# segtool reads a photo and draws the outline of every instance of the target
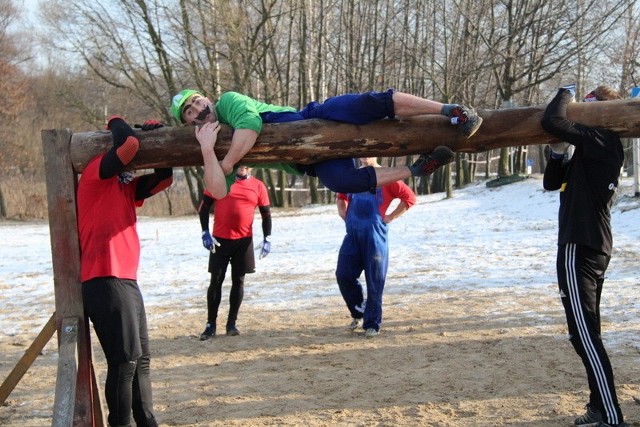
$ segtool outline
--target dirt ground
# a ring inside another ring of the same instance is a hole
[[[564,315],[553,288],[540,289],[485,289],[474,291],[437,291],[409,297],[397,294],[385,296],[383,330],[377,338],[368,339],[347,329],[350,319],[339,297],[323,300],[324,306],[311,310],[270,310],[246,304],[242,307],[238,325],[242,335],[235,337],[219,336],[203,343],[196,338],[203,324],[204,309],[186,310],[153,307],[149,310],[154,398],[157,419],[164,426],[443,426],[569,426],[582,410],[588,396],[585,373],[565,334]],[[0,409],[0,426],[51,426],[57,358],[54,338]],[[637,341],[615,345],[610,351],[620,401],[627,421],[633,426],[640,426],[640,354]],[[15,336],[0,342],[0,378],[4,379],[35,337]],[[98,376],[104,380],[104,364],[100,348],[95,346]],[[620,328],[604,319],[603,330]],[[224,300],[220,315],[226,316]]]

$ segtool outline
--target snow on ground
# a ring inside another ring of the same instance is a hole
[[[445,199],[443,194],[419,196],[417,204],[402,217],[390,225],[390,265],[385,294],[407,295],[406,303],[411,304],[410,294],[429,293],[435,298],[445,298],[447,291],[499,292],[536,295],[556,292],[555,266],[558,193],[543,191],[540,175],[518,183],[489,189],[482,182],[455,191],[452,199]],[[333,204],[288,210],[273,210],[272,254],[257,262],[257,273],[247,277],[244,303],[276,310],[297,310],[320,305],[328,298],[340,297],[334,275],[338,252],[344,233],[344,226]],[[165,219],[139,218],[138,226],[142,247],[139,280],[151,322],[156,315],[168,316],[187,311],[205,312],[205,300],[209,277],[207,270],[208,253],[201,245],[199,219],[195,216]],[[44,222],[0,222],[0,240],[3,246],[0,261],[0,320],[2,334],[9,336],[26,332],[38,333],[54,310],[53,277],[48,223]],[[616,337],[608,339],[608,345],[627,345],[638,340],[640,328],[640,291],[638,261],[640,257],[640,238],[639,201],[634,198],[631,179],[622,181],[618,202],[613,211],[614,252],[607,276],[602,304],[602,316],[616,326]],[[254,243],[258,244],[262,237],[260,216],[256,214]],[[516,315],[525,314],[535,316],[528,307],[507,307]]]

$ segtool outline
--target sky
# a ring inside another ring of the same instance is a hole
[[[23,12],[25,18],[33,23],[37,22],[37,11],[41,0],[14,0],[14,4],[17,8]]]
[[[482,290],[515,293],[531,292],[557,294],[555,266],[557,225],[558,193],[543,191],[541,177],[536,176],[515,184],[492,188],[480,183],[455,191],[452,199],[444,199],[443,193],[418,197],[417,204],[390,225],[390,265],[384,294],[406,295],[408,303],[412,294],[430,292],[436,299],[442,290]],[[272,252],[261,260],[256,259],[257,272],[246,277],[244,306],[254,306],[272,310],[302,310],[340,297],[334,274],[338,251],[344,235],[344,225],[334,205],[316,205],[290,210],[273,210]],[[150,324],[159,316],[171,316],[186,312],[202,313],[203,325],[194,325],[194,334],[204,326],[206,293],[209,280],[207,269],[208,252],[202,247],[198,217],[194,216],[164,219],[140,217],[138,223],[142,252],[138,281],[144,297]],[[2,253],[0,257],[0,335],[0,339],[23,333],[37,334],[55,309],[49,230],[47,222],[5,222],[0,222]],[[614,252],[607,274],[602,303],[602,316],[615,327],[603,334],[610,334],[608,345],[638,345],[640,326],[640,218],[640,200],[633,198],[632,180],[626,179],[621,182],[619,199],[613,210]],[[254,244],[260,242],[262,237],[260,217],[256,210],[254,225]],[[222,306],[228,306],[229,276],[224,286]],[[532,311],[526,307],[511,307],[515,315]]]

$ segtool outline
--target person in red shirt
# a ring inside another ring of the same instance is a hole
[[[336,201],[339,215],[346,223],[346,234],[340,248],[336,271],[336,277],[340,291],[352,317],[351,329],[364,328],[366,339],[378,336],[382,320],[382,299],[388,266],[388,224],[406,212],[417,201],[414,193],[402,180],[385,185],[369,192],[350,194],[338,193]],[[375,157],[360,158],[363,167],[380,167]],[[365,271],[367,299],[364,298],[362,286],[358,278]],[[396,208],[388,214],[387,210],[394,199],[401,200]]]
[[[202,229],[203,246],[210,251],[208,271],[212,274],[207,294],[208,319],[204,330],[200,336],[200,340],[206,340],[216,335],[216,320],[221,298],[222,285],[225,278],[227,268],[230,263],[232,283],[229,300],[230,305],[226,328],[226,334],[230,336],[240,335],[235,323],[243,299],[245,274],[255,272],[255,261],[253,249],[253,224],[255,208],[258,207],[262,217],[263,242],[261,248],[260,258],[267,256],[270,251],[271,219],[268,192],[263,182],[251,176],[251,168],[240,165],[236,172],[236,181],[231,187],[231,191],[223,198],[217,200],[206,190],[198,210]],[[214,209],[213,236],[209,233],[209,213]]]
[[[110,426],[130,426],[132,413],[137,426],[158,426],[153,410],[150,376],[150,352],[145,309],[142,296],[137,283],[137,273],[140,255],[140,245],[136,227],[137,218],[135,209],[143,204],[145,199],[169,187],[172,182],[172,168],[155,169],[153,173],[136,177],[125,171],[126,167],[134,158],[139,148],[139,142],[130,126],[121,117],[112,117],[106,126],[112,133],[113,147],[105,153],[100,154],[90,160],[80,178],[77,193],[78,225],[80,245],[80,264],[83,302],[85,310],[94,327],[107,361],[107,375],[105,387],[105,395],[109,411],[108,420]],[[143,130],[163,126],[157,122],[145,122]]]

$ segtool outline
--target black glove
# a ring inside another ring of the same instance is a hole
[[[138,124],[134,124],[134,128],[138,128],[144,131],[147,131],[159,128],[164,127],[164,123],[154,120],[146,120],[142,125]]]

